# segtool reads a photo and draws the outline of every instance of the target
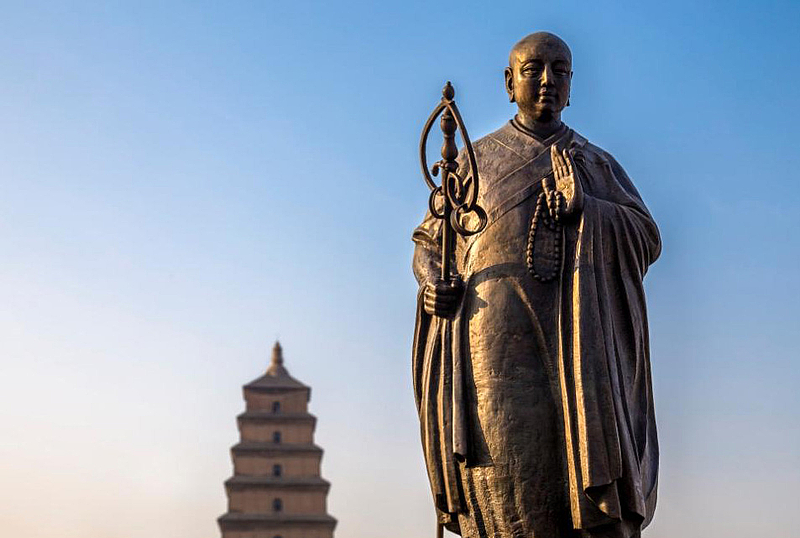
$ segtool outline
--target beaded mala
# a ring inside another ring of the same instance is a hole
[[[560,273],[562,260],[561,255],[561,249],[563,240],[562,225],[553,220],[546,209],[545,193],[541,192],[537,199],[534,213],[529,230],[526,254],[527,266],[529,271],[536,280],[543,282],[551,281]],[[549,252],[542,252],[535,245],[538,234],[540,242],[545,239],[540,235],[544,231],[552,233],[552,257],[548,256]],[[550,266],[544,271],[537,270],[535,259],[540,260]],[[539,258],[534,258],[537,253]]]

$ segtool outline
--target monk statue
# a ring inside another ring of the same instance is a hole
[[[518,109],[514,119],[473,144],[479,172],[478,203],[486,213],[485,227],[478,234],[454,238],[452,264],[461,279],[442,281],[442,220],[428,213],[413,235],[415,246],[413,269],[420,286],[413,352],[413,378],[425,459],[440,526],[468,538],[637,538],[652,519],[656,502],[658,457],[643,276],[660,254],[660,232],[634,185],[616,159],[561,122],[570,98],[572,54],[566,43],[552,33],[538,32],[525,37],[512,48],[505,74],[505,90]],[[456,161],[465,167],[464,150]]]

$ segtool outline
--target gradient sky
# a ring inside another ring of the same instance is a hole
[[[328,503],[340,538],[431,536],[434,526],[410,383],[410,351],[416,286],[410,271],[411,231],[423,215],[427,194],[415,160],[419,131],[447,78],[453,81],[465,121],[474,139],[495,129],[514,114],[501,85],[509,46],[525,34],[544,28],[559,34],[573,47],[575,76],[567,123],[614,155],[632,177],[661,227],[665,251],[647,276],[654,382],[662,455],[659,507],[648,538],[788,538],[796,535],[795,505],[800,483],[799,325],[800,126],[800,5],[796,2],[679,2],[374,2],[4,2],[0,27],[0,432],[0,530],[16,538],[210,538],[219,535],[215,519],[227,509],[222,483],[232,472],[228,449],[238,440],[234,417],[243,409],[240,386],[264,372],[273,340],[280,337],[291,373],[313,387],[311,411],[319,417],[317,442],[326,449],[322,474],[333,483]]]

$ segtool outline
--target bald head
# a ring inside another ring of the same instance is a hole
[[[566,43],[559,37],[554,34],[542,31],[533,33],[526,36],[516,43],[512,48],[509,55],[509,67],[514,68],[517,61],[521,58],[530,56],[532,51],[547,51],[554,55],[559,55],[565,58],[571,67],[572,61],[572,56],[571,51]]]
[[[518,106],[517,121],[536,132],[543,133],[551,132],[561,126],[560,113],[568,103],[569,99],[572,74],[572,57],[570,49],[564,41],[555,35],[547,32],[538,32],[527,36],[514,45],[509,55],[509,66],[505,71],[505,84],[510,100]]]

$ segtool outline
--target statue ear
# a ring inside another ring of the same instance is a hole
[[[508,67],[504,69],[505,84],[505,88],[507,92],[509,99],[510,104],[515,102],[513,83],[513,73],[512,68]]]

